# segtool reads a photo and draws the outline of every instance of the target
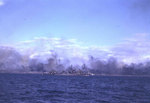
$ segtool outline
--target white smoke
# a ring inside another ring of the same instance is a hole
[[[80,70],[89,71],[93,73],[100,74],[121,74],[119,73],[126,74],[139,74],[143,73],[143,75],[149,73],[149,69],[150,65],[149,61],[150,53],[149,54],[150,48],[150,42],[147,38],[142,36],[143,37],[139,37],[132,39],[127,39],[123,42],[115,46],[104,48],[105,47],[91,46],[87,47],[80,45],[80,44],[77,40],[71,39],[68,40],[59,38],[48,38],[44,37],[40,38],[36,38],[32,40],[22,42],[15,44],[12,46],[0,46],[0,70],[1,72],[6,71],[12,72],[16,71],[21,72],[28,72],[32,71],[43,72],[48,72],[52,71],[63,72],[67,70],[70,74],[71,71],[82,72],[78,70]]]

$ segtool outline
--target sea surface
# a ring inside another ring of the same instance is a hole
[[[0,74],[0,103],[150,103],[150,77],[120,76],[54,76],[50,75],[32,74]]]

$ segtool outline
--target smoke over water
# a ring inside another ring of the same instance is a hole
[[[150,52],[149,54],[150,48],[150,42],[144,37],[138,37],[140,38],[128,39],[124,40],[124,42],[112,47],[103,47],[89,46],[89,47],[78,45],[82,43],[80,43],[76,40],[72,39],[67,40],[59,38],[36,38],[32,40],[28,41],[21,42],[13,45],[1,45],[0,48],[0,72],[19,73],[28,73],[32,72],[41,73],[45,72],[46,73],[53,74],[84,75],[96,74],[107,75],[150,75]]]

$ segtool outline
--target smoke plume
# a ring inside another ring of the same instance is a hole
[[[123,42],[115,46],[105,48],[99,47],[95,47],[91,46],[87,47],[79,45],[80,44],[77,40],[71,39],[68,40],[59,38],[36,38],[33,40],[21,42],[10,46],[2,45],[0,47],[0,72],[19,73],[29,73],[33,72],[40,73],[59,74],[78,75],[91,75],[95,74],[106,75],[150,75],[150,52],[149,54],[150,48],[150,42],[146,37],[140,38],[142,37],[136,37],[138,38],[127,39]]]

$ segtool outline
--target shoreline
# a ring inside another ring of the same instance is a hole
[[[47,72],[43,73],[39,72],[0,72],[0,74],[35,74],[44,75],[57,76],[108,76],[113,77],[111,76],[116,77],[150,77],[150,75],[125,75],[111,74],[112,75],[104,74],[94,74],[92,75],[88,74],[90,75],[86,74],[50,74]]]

